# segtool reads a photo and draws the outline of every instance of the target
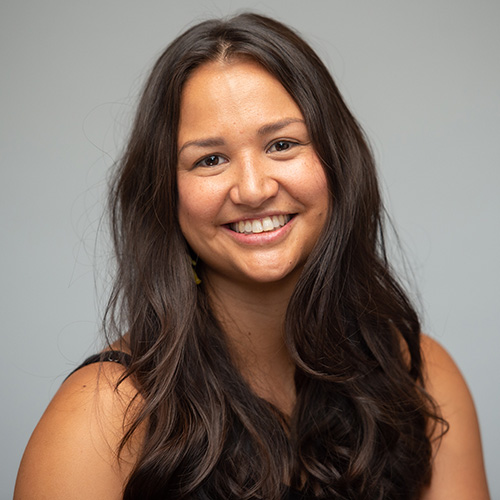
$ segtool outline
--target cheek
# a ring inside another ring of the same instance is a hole
[[[322,231],[326,223],[329,216],[332,202],[327,178],[324,170],[319,160],[315,157],[309,162],[307,170],[303,171],[304,175],[300,178],[300,187],[302,198],[302,202],[307,206],[310,217],[308,222],[314,235],[314,241],[318,238]]]
[[[320,162],[315,156],[310,156],[301,166],[300,170],[295,173],[293,180],[297,199],[298,199],[310,208],[315,209],[316,212],[325,216],[329,206],[330,200],[329,188],[325,172]]]
[[[195,253],[198,253],[198,241],[201,236],[200,232],[204,225],[202,222],[202,216],[199,212],[199,208],[195,202],[194,204],[195,198],[193,197],[183,195],[179,189],[179,210],[178,215],[181,231],[189,246],[193,249]]]
[[[322,168],[319,177],[318,182],[316,186],[316,193],[319,207],[324,221],[328,215],[330,208],[331,202],[331,198],[330,191],[326,176]]]
[[[201,179],[180,178],[178,182],[179,206],[179,221],[182,232],[188,241],[193,237],[193,234],[209,231],[218,212],[220,205],[218,194],[211,188],[210,183],[204,182],[206,179]]]

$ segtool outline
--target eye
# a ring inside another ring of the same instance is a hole
[[[214,167],[222,164],[227,162],[228,160],[222,156],[220,155],[210,155],[208,156],[203,158],[197,162],[196,162],[195,166],[204,167]]]
[[[284,140],[279,140],[272,144],[267,151],[268,152],[270,153],[279,152],[285,151],[290,149],[297,145],[297,143],[292,141]]]

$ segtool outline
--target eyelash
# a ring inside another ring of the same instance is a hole
[[[216,154],[212,154],[214,155],[209,155],[203,158],[202,159],[195,163],[195,167],[202,167],[211,168],[217,166],[221,164],[221,162],[217,162],[217,164],[213,165],[204,165],[203,163],[209,159],[214,158],[221,158],[226,161],[222,162],[223,163],[224,163],[228,161],[224,156]]]
[[[298,145],[299,143],[295,141],[281,139],[272,143],[268,149],[267,148],[267,152],[271,152],[270,150],[278,144],[280,143],[285,144],[288,146],[283,150],[272,151],[273,153],[276,152],[288,151],[290,149]]]
[[[195,167],[201,167],[210,168],[218,166],[229,161],[223,155],[213,154],[204,157],[195,163]],[[296,141],[286,140],[281,139],[274,142],[267,148],[266,153],[281,153],[279,152],[287,151],[296,146],[300,144]],[[207,160],[217,158],[225,160],[221,162],[219,161],[214,165],[208,165],[204,164]],[[284,149],[272,151],[270,150],[275,147],[280,143],[287,146]]]

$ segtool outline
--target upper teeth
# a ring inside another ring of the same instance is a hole
[[[249,234],[254,233],[259,233],[272,231],[285,225],[291,219],[291,215],[283,215],[275,215],[271,217],[265,217],[261,219],[257,219],[241,221],[229,224],[231,229],[236,232]]]

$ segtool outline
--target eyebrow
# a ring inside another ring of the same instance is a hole
[[[284,119],[268,124],[264,125],[258,129],[257,134],[263,136],[278,131],[293,123],[305,123],[303,119],[297,118],[284,118]],[[202,148],[205,147],[217,147],[225,145],[225,140],[221,137],[211,137],[209,138],[199,139],[186,142],[180,149],[178,155],[185,149],[193,146]]]
[[[258,135],[264,135],[278,131],[293,123],[304,123],[304,119],[294,118],[285,118],[273,123],[264,125],[258,129]]]
[[[200,139],[186,142],[179,151],[178,155],[180,155],[182,151],[188,147],[194,146],[202,148],[205,147],[217,147],[222,146],[226,143],[222,137],[214,137],[212,138]]]

